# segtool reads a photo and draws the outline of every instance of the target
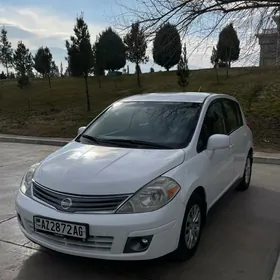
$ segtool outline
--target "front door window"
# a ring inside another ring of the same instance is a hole
[[[207,147],[207,144],[209,137],[215,134],[226,134],[226,129],[223,115],[222,106],[220,102],[216,101],[212,104],[211,104],[207,111],[202,127],[198,143],[197,151],[200,152],[204,151]]]

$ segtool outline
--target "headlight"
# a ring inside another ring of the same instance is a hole
[[[150,212],[158,209],[162,207],[168,203],[173,199],[180,190],[180,186],[173,179],[166,177],[159,177],[146,185],[134,194],[116,213],[137,213]]]
[[[33,164],[23,177],[20,187],[21,192],[27,196],[31,197],[31,193],[32,181],[33,177],[36,170],[40,164],[41,163]]]

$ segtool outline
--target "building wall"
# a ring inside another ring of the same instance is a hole
[[[278,33],[273,33],[275,34],[262,34],[258,35],[260,47],[260,59],[259,66],[264,67],[270,66],[274,66],[278,63],[277,62],[279,55],[277,56],[277,47]]]

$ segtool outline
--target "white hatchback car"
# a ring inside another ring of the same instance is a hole
[[[236,99],[227,95],[203,93],[171,93],[159,94],[155,93],[128,97],[113,104],[107,108],[87,126],[79,129],[79,135],[67,145],[53,153],[41,162],[32,166],[23,178],[16,200],[16,209],[20,228],[27,238],[40,245],[63,253],[94,258],[121,260],[135,260],[152,259],[171,253],[178,259],[187,259],[193,256],[197,248],[208,211],[227,190],[234,185],[243,191],[249,187],[251,175],[253,154],[252,134]]]

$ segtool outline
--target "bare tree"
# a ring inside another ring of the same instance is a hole
[[[228,14],[232,17],[241,17],[243,18],[256,13],[256,11],[261,12],[261,26],[270,18],[274,15],[277,14],[280,8],[280,0],[257,0],[259,1],[241,0],[135,0],[138,4],[137,8],[128,8],[129,11],[135,14],[138,18],[140,23],[145,23],[147,28],[151,31],[163,24],[171,20],[181,32],[187,31],[187,30],[194,21],[201,19],[201,16],[211,14],[211,18],[207,20],[212,26],[208,28],[212,29],[220,22],[216,20],[217,19],[223,20]],[[213,20],[213,14],[215,16],[215,20]]]
[[[258,50],[251,51],[256,42],[256,35],[261,29],[270,27],[272,17],[280,12],[280,0],[260,0],[256,1],[250,0],[135,0],[135,5],[126,6],[120,2],[124,12],[119,18],[119,22],[122,17],[126,19],[133,17],[137,19],[145,30],[147,36],[153,37],[157,30],[164,24],[169,21],[174,24],[182,35],[192,36],[197,35],[198,40],[195,45],[198,46],[210,37],[218,36],[220,29],[233,20],[236,27],[242,29],[244,33],[239,37],[245,47],[242,51],[242,55],[241,59],[248,57],[254,52],[258,52]],[[189,51],[189,56],[193,53]]]

